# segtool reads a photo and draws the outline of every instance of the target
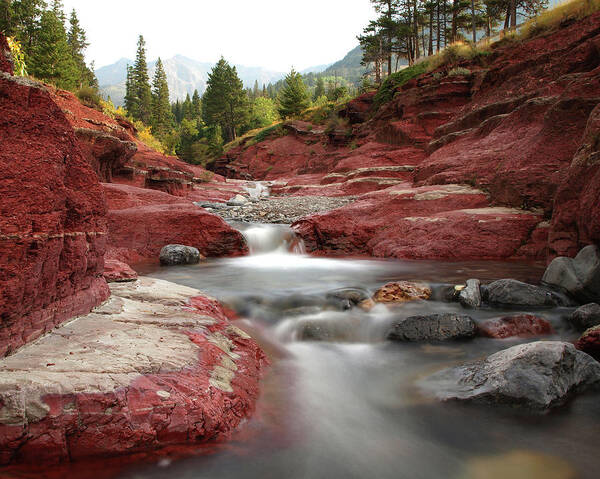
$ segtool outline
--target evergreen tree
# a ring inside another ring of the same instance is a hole
[[[133,67],[127,64],[126,87],[125,96],[124,100],[124,104],[125,108],[130,115],[134,118],[134,113],[137,109],[137,100],[133,82]]]
[[[64,27],[66,20],[66,16],[64,12],[64,6],[62,0],[53,0],[51,9],[59,20],[63,25]]]
[[[30,63],[30,57],[34,48],[37,34],[39,32],[42,14],[47,6],[45,0],[12,0],[10,13],[12,25],[11,30],[23,47],[26,57],[26,63]]]
[[[42,14],[39,31],[36,40],[29,62],[29,69],[32,74],[39,79],[51,82],[60,88],[73,89],[77,86],[77,69],[67,41],[67,35],[63,24],[53,10],[47,10]]]
[[[7,36],[13,36],[15,32],[15,22],[12,4],[11,0],[0,0],[0,31],[4,33]]]
[[[230,141],[236,138],[238,129],[247,122],[249,114],[249,105],[247,96],[244,90],[242,81],[238,77],[235,67],[231,67],[222,57],[209,74],[207,87],[202,100],[204,121],[209,125],[219,125],[226,139]]]
[[[139,120],[146,124],[150,124],[152,115],[152,94],[149,79],[146,58],[145,42],[143,36],[139,35],[136,58],[132,71],[131,82],[132,93],[135,98],[135,106],[134,110],[130,112],[134,119]]]
[[[283,119],[297,115],[309,107],[310,105],[309,95],[301,75],[292,68],[291,72],[286,76],[283,87],[279,95],[279,105],[278,112]]]
[[[189,93],[187,93],[184,101],[182,105],[182,117],[185,119],[193,119],[193,105]]]
[[[155,75],[153,80],[152,101],[152,119],[151,121],[153,133],[160,139],[166,136],[172,126],[173,118],[169,101],[169,92],[166,73],[165,73],[161,59],[159,57],[156,64]]]
[[[194,118],[201,119],[202,115],[202,105],[200,96],[197,90],[195,88],[192,98],[192,114]]]
[[[320,97],[326,95],[325,84],[323,77],[319,76],[317,80],[317,81],[313,97],[314,100],[316,100]]]
[[[259,94],[259,89],[258,82],[259,81],[255,80],[252,92],[252,98],[254,99],[258,98]]]
[[[97,83],[97,81],[93,72],[85,63],[84,51],[89,45],[86,40],[86,36],[85,32],[81,26],[75,10],[73,9],[69,18],[69,30],[67,36],[67,41],[69,45],[72,57],[76,67],[77,73],[77,79],[78,87],[81,88],[85,85],[92,86]]]

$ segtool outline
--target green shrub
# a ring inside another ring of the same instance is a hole
[[[424,61],[403,69],[387,77],[381,85],[374,98],[374,104],[376,109],[380,107],[384,104],[392,100],[397,88],[403,85],[412,79],[428,71],[428,61]]]
[[[469,69],[461,67],[457,67],[452,69],[448,72],[448,76],[466,76],[471,74],[471,72]]]
[[[80,102],[86,106],[96,109],[103,112],[102,100],[96,89],[90,86],[85,86],[77,90],[75,94],[80,101]]]

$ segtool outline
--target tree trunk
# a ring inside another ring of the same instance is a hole
[[[511,16],[510,24],[511,28],[512,28],[516,27],[517,23],[517,1],[515,0],[510,0]]]
[[[456,6],[453,6],[452,13],[451,34],[451,43],[453,43],[456,41],[457,29],[457,10]]]
[[[472,40],[475,45],[476,42],[476,26],[475,9],[475,5],[474,0],[471,0],[471,4],[472,22]]]
[[[440,7],[439,0],[436,6],[436,26],[437,30],[436,47],[436,53],[440,51],[441,32],[440,15]]]
[[[415,58],[419,58],[420,56],[419,46],[418,25],[418,19],[417,0],[415,0],[414,3],[414,26],[415,48]]]
[[[433,9],[432,7],[429,13],[429,35],[428,50],[428,54],[430,57],[433,53]]]

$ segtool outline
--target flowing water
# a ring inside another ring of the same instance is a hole
[[[285,225],[237,225],[250,243],[252,254],[246,257],[212,260],[200,265],[149,269],[145,274],[197,288],[233,307],[244,319],[237,323],[257,337],[273,362],[264,379],[256,413],[227,444],[210,454],[174,461],[163,459],[151,465],[133,467],[118,476],[125,479],[191,478],[287,478],[291,479],[382,478],[539,478],[596,477],[600,464],[597,448],[599,436],[600,394],[581,395],[564,407],[544,415],[530,414],[514,409],[437,402],[421,395],[416,384],[420,378],[445,367],[478,358],[527,340],[522,339],[496,340],[484,338],[440,344],[413,344],[385,341],[386,332],[397,319],[422,312],[465,312],[459,304],[435,301],[408,303],[392,311],[381,305],[366,313],[358,308],[348,309],[325,293],[342,287],[361,287],[372,291],[390,280],[423,280],[434,284],[463,282],[472,276],[485,281],[508,277],[537,283],[544,269],[538,264],[499,262],[388,261],[316,258],[305,255],[301,243]],[[552,323],[556,333],[548,339],[575,339],[576,333],[568,329],[563,318],[571,309],[536,311]],[[517,311],[482,309],[468,312],[477,321]]]

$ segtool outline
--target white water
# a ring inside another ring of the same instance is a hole
[[[245,238],[249,248],[251,255],[260,255],[269,254],[279,256],[293,254],[305,254],[306,250],[303,241],[295,235],[295,233],[286,225],[260,224],[258,225],[251,225],[245,228],[240,229]]]

